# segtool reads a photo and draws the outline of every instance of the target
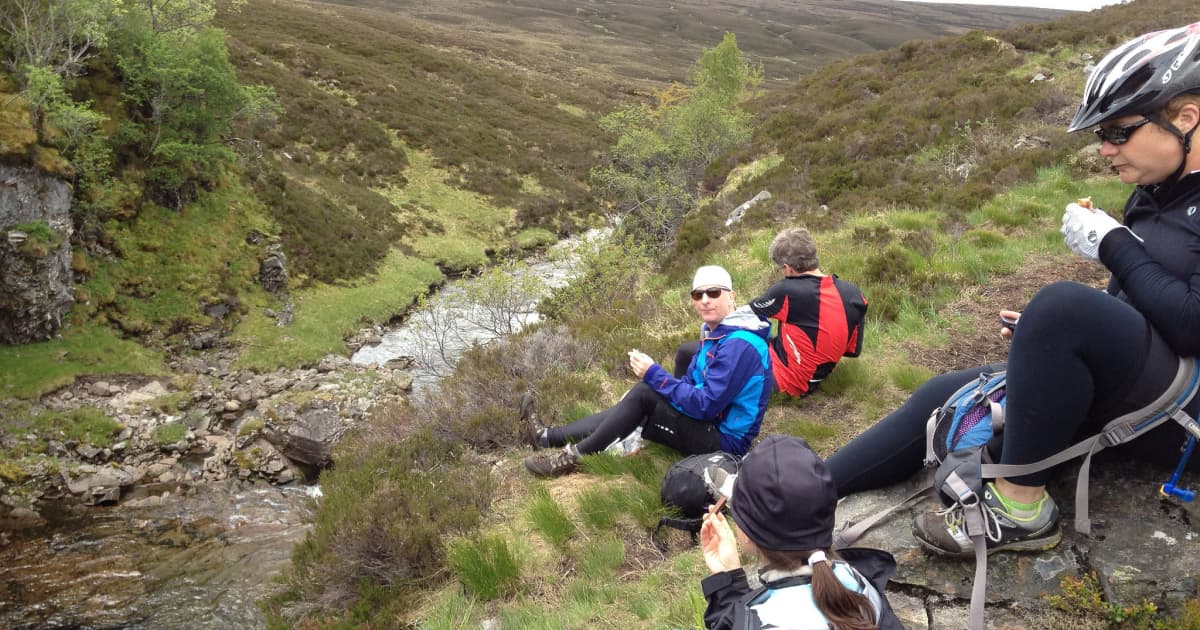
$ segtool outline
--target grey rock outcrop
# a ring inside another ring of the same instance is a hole
[[[279,449],[288,459],[321,468],[329,466],[333,462],[332,454],[333,448],[344,432],[350,428],[350,423],[343,419],[337,410],[325,407],[314,407],[300,412],[296,418],[284,427],[274,427],[264,430],[264,435],[268,441]]]
[[[260,262],[258,278],[260,284],[267,292],[278,293],[287,289],[288,277],[286,266],[286,257],[282,251],[274,251]]]
[[[17,344],[48,340],[61,329],[64,316],[73,304],[70,263],[71,255],[70,239],[72,228],[69,213],[71,194],[69,186],[60,179],[45,175],[34,169],[0,165],[0,343]],[[48,226],[50,237],[19,228],[28,225]]]
[[[1176,614],[1183,600],[1194,598],[1200,578],[1200,528],[1200,507],[1159,496],[1158,489],[1171,473],[1139,463],[1108,458],[1093,464],[1089,497],[1093,535],[1084,537],[1073,529],[1076,464],[1070,464],[1050,489],[1062,512],[1063,541],[1054,549],[1039,553],[996,553],[988,558],[986,623],[989,628],[1050,628],[1053,614],[1045,596],[1061,595],[1063,578],[1075,578],[1094,573],[1107,603],[1131,607],[1152,601],[1160,611]],[[900,595],[892,601],[908,628],[964,628],[975,568],[973,559],[942,558],[925,552],[913,539],[910,529],[912,512],[900,512],[868,533],[855,545],[886,549],[895,555],[899,567],[890,585]],[[847,497],[838,508],[838,523],[857,521],[905,498],[918,486],[915,479],[897,486]],[[1200,484],[1200,475],[1189,473],[1184,483]]]

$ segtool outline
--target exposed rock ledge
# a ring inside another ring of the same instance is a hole
[[[1128,607],[1152,601],[1162,613],[1176,614],[1184,600],[1197,598],[1200,579],[1200,506],[1162,497],[1157,490],[1172,472],[1103,457],[1092,464],[1090,505],[1093,534],[1090,538],[1073,531],[1074,495],[1078,464],[1068,464],[1050,489],[1063,514],[1063,541],[1056,549],[1039,553],[996,553],[988,561],[986,622],[989,628],[1086,628],[1084,621],[1052,610],[1043,596],[1061,593],[1061,579],[1095,573],[1107,602]],[[925,552],[913,539],[910,530],[911,512],[901,512],[870,532],[855,544],[889,550],[895,555],[899,568],[889,587],[889,598],[907,628],[914,629],[965,629],[975,561],[940,558]],[[838,508],[838,523],[857,520],[900,501],[917,487],[915,481],[846,498]],[[1182,482],[1186,487],[1200,487],[1200,473],[1186,473]],[[1164,453],[1163,463],[1174,464],[1177,453]]]
[[[60,330],[64,316],[73,304],[70,236],[73,230],[69,213],[71,194],[68,184],[61,179],[43,174],[35,169],[0,165],[0,343],[18,344],[49,340]],[[20,228],[32,224],[49,227],[50,236],[24,231]]]

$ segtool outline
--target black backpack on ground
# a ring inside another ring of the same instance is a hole
[[[695,542],[701,527],[706,509],[719,498],[706,482],[705,471],[711,467],[721,468],[730,474],[737,474],[741,459],[728,453],[718,452],[688,456],[672,465],[665,473],[660,493],[662,504],[676,512],[679,516],[663,516],[655,530],[654,538],[658,541],[658,534],[663,525],[689,532]]]

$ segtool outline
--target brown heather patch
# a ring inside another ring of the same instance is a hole
[[[909,347],[909,356],[912,361],[937,373],[941,373],[1006,360],[1009,342],[1000,336],[997,318],[999,309],[1020,310],[1040,288],[1056,281],[1064,280],[1077,282],[1102,289],[1107,283],[1108,272],[1100,265],[1075,256],[1065,255],[1060,256],[1035,256],[1028,259],[1015,273],[995,276],[982,286],[966,288],[958,299],[945,307],[942,312],[965,316],[969,322],[963,327],[967,332],[953,336],[949,345],[935,352]]]

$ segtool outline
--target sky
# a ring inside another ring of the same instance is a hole
[[[1123,0],[904,0],[908,1],[919,1],[929,3],[972,4],[1012,6],[1080,11],[1088,11],[1112,4],[1119,4]]]

